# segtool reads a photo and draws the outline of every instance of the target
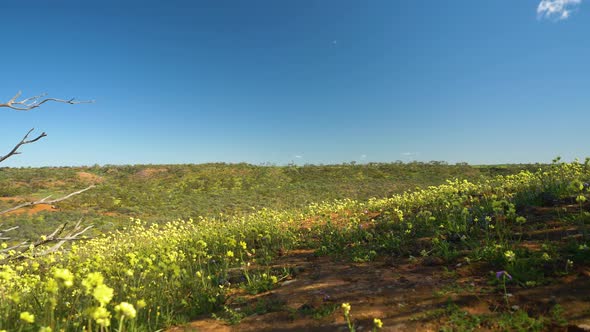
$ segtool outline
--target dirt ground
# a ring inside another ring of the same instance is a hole
[[[187,326],[172,331],[194,330],[203,331],[315,331],[338,330],[346,327],[339,305],[346,302],[351,304],[353,317],[360,330],[371,327],[373,318],[381,318],[386,326],[393,326],[424,330],[424,325],[409,321],[410,317],[427,307],[444,304],[444,299],[436,299],[433,295],[434,288],[443,285],[446,280],[436,277],[439,267],[412,267],[406,264],[395,267],[388,262],[354,264],[334,262],[330,257],[316,257],[312,251],[293,251],[277,261],[277,265],[290,267],[293,271],[300,271],[289,280],[282,282],[281,286],[267,293],[249,296],[248,302],[253,304],[262,302],[278,304],[279,310],[244,318],[238,325],[228,326],[224,322],[211,319],[204,319],[196,321]],[[313,318],[305,312],[319,311],[325,307],[327,312],[325,317]]]
[[[237,325],[229,325],[224,321],[211,318],[203,318],[181,327],[171,328],[170,332],[185,331],[348,331],[340,306],[343,303],[351,303],[351,313],[357,331],[371,331],[373,318],[380,318],[384,325],[382,331],[438,331],[444,322],[439,313],[452,301],[463,311],[476,315],[489,314],[505,308],[503,295],[488,284],[490,271],[483,271],[476,265],[465,265],[450,267],[425,259],[411,262],[392,258],[375,262],[358,264],[338,262],[329,257],[316,257],[312,251],[291,251],[277,261],[277,266],[287,266],[298,272],[289,280],[283,281],[280,287],[266,293],[250,296],[238,294],[242,299],[239,305],[233,304],[231,297],[227,305],[238,312],[248,307],[264,305],[272,309],[268,312],[256,314],[243,318]],[[590,329],[590,269],[581,269],[552,285],[528,289],[510,289],[510,305],[528,311],[545,313],[557,302],[563,307],[570,326],[553,329],[565,331],[584,331],[585,326]],[[313,318],[314,313],[324,313]]]
[[[505,312],[523,311],[532,317],[551,317],[551,311],[557,304],[563,308],[562,318],[567,319],[567,324],[560,326],[553,324],[545,328],[551,331],[590,331],[590,266],[577,266],[569,274],[552,279],[549,284],[530,288],[509,285],[507,289],[509,295],[507,303],[503,292],[489,281],[495,273],[485,263],[445,263],[439,259],[431,257],[406,258],[394,257],[382,257],[376,261],[365,263],[354,263],[327,256],[317,257],[312,250],[295,250],[286,253],[275,261],[275,268],[288,268],[292,273],[273,290],[255,295],[250,295],[240,288],[231,294],[225,305],[235,313],[243,313],[237,324],[230,325],[227,320],[203,317],[183,326],[173,327],[167,332],[192,331],[322,331],[349,331],[340,307],[342,303],[350,303],[352,318],[357,331],[372,331],[373,319],[378,317],[383,323],[383,331],[439,331],[441,327],[448,326],[449,316],[447,309],[452,302],[455,312],[493,318],[477,327],[480,331],[499,330],[493,325],[494,318]],[[564,242],[577,231],[574,227],[555,216],[555,211],[573,211],[579,207],[573,205],[564,205],[555,207],[534,207],[522,212],[529,218],[531,229],[523,236],[521,245],[537,251],[542,241]]]
[[[6,213],[5,215],[17,215],[26,214],[30,216],[31,216],[44,211],[53,212],[59,211],[59,209],[55,206],[51,204],[38,204],[33,206],[25,207]],[[16,205],[19,203],[15,204]]]
[[[76,173],[78,179],[86,183],[91,184],[96,184],[101,183],[105,180],[103,178],[97,175],[87,172],[86,172],[81,171]]]

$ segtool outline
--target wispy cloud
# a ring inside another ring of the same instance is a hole
[[[301,159],[304,157],[301,155],[295,155],[294,157],[297,159]]]
[[[544,18],[549,19],[564,20],[568,18],[572,12],[576,10],[579,5],[581,4],[582,0],[541,0],[537,8],[537,14],[540,19]]]
[[[400,154],[403,158],[404,161],[409,162],[414,161],[420,154],[420,152],[404,152]]]

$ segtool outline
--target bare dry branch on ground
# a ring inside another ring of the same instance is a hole
[[[27,202],[10,208],[2,211],[0,211],[0,215],[8,213],[17,210],[21,208],[28,207],[41,204],[54,204],[64,200],[68,199],[73,196],[80,194],[86,191],[95,187],[95,185],[91,185],[91,186],[75,192],[73,192],[65,196],[56,199],[50,200],[51,195],[36,201]]]
[[[24,241],[6,248],[0,250],[0,255],[8,254],[8,256],[0,259],[0,263],[7,261],[19,260],[27,258],[44,256],[45,255],[55,252],[63,246],[66,242],[79,240],[83,240],[82,235],[87,231],[93,227],[92,225],[82,228],[81,222],[81,218],[72,229],[65,235],[61,236],[67,227],[68,223],[65,223],[57,227],[51,234],[42,236],[35,242]],[[4,230],[0,230],[0,239],[5,240],[11,239],[4,234],[19,228],[17,226]],[[49,248],[43,247],[41,251],[35,252],[35,249],[50,243],[56,243]]]

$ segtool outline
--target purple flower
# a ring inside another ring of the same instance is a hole
[[[507,272],[504,270],[496,272],[496,278],[499,279],[503,277],[501,276],[505,276],[510,280],[512,280],[512,276]]]
[[[323,301],[327,301],[331,299],[330,294],[329,296],[326,292],[322,291],[319,291],[319,294],[322,295],[323,295]]]

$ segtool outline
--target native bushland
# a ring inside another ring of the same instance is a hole
[[[227,301],[234,290],[243,288],[250,293],[264,292],[277,287],[293,273],[288,269],[281,269],[272,264],[275,259],[296,248],[313,249],[317,254],[355,262],[371,262],[386,257],[412,257],[449,266],[467,262],[482,264],[495,273],[481,276],[497,284],[504,294],[518,289],[540,287],[590,262],[587,233],[588,216],[586,202],[590,169],[588,163],[556,163],[538,171],[496,176],[478,182],[451,180],[444,184],[388,196],[363,200],[343,199],[312,203],[300,209],[262,209],[246,214],[187,218],[152,224],[133,217],[124,229],[104,234],[71,248],[31,260],[2,266],[0,271],[0,293],[5,300],[0,305],[1,328],[6,330],[50,328],[54,330],[106,329],[153,330],[212,312],[232,312]],[[576,209],[563,212],[563,217],[574,226],[563,239],[546,239],[540,251],[522,245],[535,239],[533,230],[550,230],[552,226],[534,221],[526,214],[527,207],[547,205],[548,196],[554,206],[570,201]],[[510,298],[500,294],[495,297],[506,306],[511,305]],[[456,311],[448,311],[451,325]],[[510,307],[500,308],[499,313],[510,312]],[[386,323],[388,317],[377,317]]]

